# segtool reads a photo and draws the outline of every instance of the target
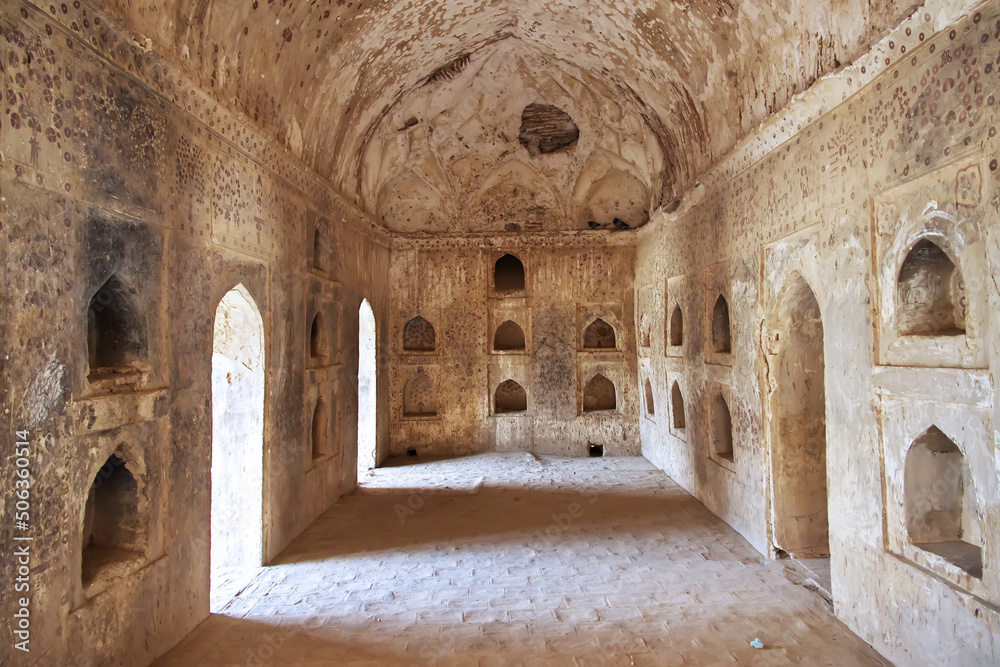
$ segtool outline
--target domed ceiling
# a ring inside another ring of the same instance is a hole
[[[636,0],[491,0],[240,0],[96,0],[226,104],[250,118],[390,229],[400,232],[487,232],[638,227],[659,204],[671,201],[761,121],[817,79],[864,52],[869,44],[916,7],[911,3],[889,0]]]

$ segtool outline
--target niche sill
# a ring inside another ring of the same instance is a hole
[[[139,366],[128,366],[124,367],[100,367],[91,369],[87,378],[89,384],[88,393],[99,394],[133,392],[139,390],[146,384],[149,369]]]
[[[939,557],[951,565],[960,569],[967,574],[977,579],[982,579],[983,571],[982,551],[981,547],[959,540],[931,543],[914,543],[914,547]]]
[[[147,562],[144,552],[111,547],[89,546],[83,550],[84,561],[81,573],[81,580],[83,587],[84,597],[89,599],[94,597],[120,581],[125,579],[141,569]]]

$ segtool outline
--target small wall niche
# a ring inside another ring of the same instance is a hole
[[[525,271],[523,263],[515,256],[511,254],[505,254],[495,262],[494,271],[494,292],[499,295],[512,295],[525,290]]]
[[[896,326],[898,333],[905,336],[960,336],[965,334],[966,327],[963,303],[964,284],[961,272],[943,249],[926,237],[914,244],[901,265],[896,284],[895,304]]]
[[[329,434],[330,428],[329,411],[325,401],[321,398],[319,398],[314,408],[311,427],[311,457],[313,461],[323,458],[329,453]]]
[[[731,415],[728,403],[722,393],[717,393],[712,401],[711,414],[711,440],[713,455],[728,462],[734,462],[733,435]]]
[[[81,580],[88,597],[95,592],[94,587],[98,584],[128,575],[145,561],[148,544],[148,504],[142,496],[142,466],[131,461],[119,447],[97,472],[89,488],[85,504],[82,531],[82,547]]]
[[[498,327],[494,337],[493,347],[494,351],[524,351],[526,347],[525,335],[523,330],[518,324],[511,320],[507,320]]]
[[[495,413],[500,414],[519,413],[526,412],[527,408],[527,397],[526,392],[522,386],[512,379],[508,379],[501,383],[497,388],[495,392]]]
[[[728,303],[723,295],[719,295],[715,303],[713,310],[711,330],[711,337],[712,351],[716,353],[725,354],[731,353],[731,327]]]
[[[649,379],[646,379],[644,383],[645,412],[647,417],[651,417],[655,415],[655,410],[653,390]]]
[[[681,347],[683,344],[683,314],[679,304],[674,304],[671,314],[669,325],[669,345],[672,347]]]
[[[323,359],[329,356],[329,341],[324,318],[322,312],[317,312],[312,319],[310,334],[310,357],[314,360],[318,360]]]
[[[617,350],[616,335],[614,328],[602,319],[597,318],[585,329],[583,339],[583,346],[585,350]]]
[[[583,402],[583,409],[584,413],[606,411],[613,411],[617,409],[617,402],[616,389],[614,383],[601,373],[596,373],[587,383],[584,389]]]
[[[87,312],[87,340],[89,369],[88,380],[92,383],[125,374],[137,374],[142,363],[146,361],[147,349],[146,326],[135,296],[117,275],[113,273],[96,292],[90,300]]]
[[[435,417],[437,413],[436,389],[434,382],[428,374],[421,368],[404,386],[403,395],[403,416],[407,418],[422,418]]]
[[[681,430],[685,428],[685,423],[684,402],[682,393],[679,384],[675,381],[672,386],[671,391],[672,424],[674,429]]]
[[[436,349],[436,333],[432,324],[419,315],[410,320],[404,325],[403,332],[403,350],[407,352],[434,352]]]
[[[907,534],[911,543],[918,548],[935,554],[978,580],[983,577],[982,536],[977,517],[975,493],[968,463],[959,446],[934,425],[911,443],[905,459],[904,490]]]
[[[647,348],[651,346],[651,336],[649,318],[644,314],[640,317],[639,324],[639,345],[643,348]]]

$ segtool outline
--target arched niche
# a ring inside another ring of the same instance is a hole
[[[515,322],[511,320],[507,320],[498,327],[495,333],[493,347],[494,351],[522,351],[526,349],[525,335],[523,329]]]
[[[729,308],[728,303],[723,295],[719,295],[713,309],[711,333],[712,350],[717,353],[730,353],[732,348],[731,345],[731,328]]]
[[[617,409],[617,398],[615,384],[601,373],[596,373],[587,383],[584,389],[583,402],[583,408],[584,412],[612,411]]]
[[[672,423],[675,430],[680,430],[685,428],[684,399],[679,385],[676,381],[672,383],[671,394]]]
[[[907,535],[914,546],[937,555],[976,578],[982,578],[982,554],[983,540],[978,520],[976,495],[969,465],[960,447],[936,426],[932,426],[912,442],[905,457],[904,490]]]
[[[520,259],[513,255],[508,253],[496,260],[494,267],[494,291],[498,294],[513,294],[525,290],[525,268]]]
[[[502,414],[524,412],[527,410],[527,397],[526,392],[522,386],[511,378],[501,383],[496,389],[494,398],[495,412],[498,414]]]
[[[711,433],[713,453],[718,457],[730,462],[734,462],[733,433],[731,416],[729,406],[724,396],[719,392],[712,400],[711,415]]]
[[[311,425],[311,456],[314,461],[327,455],[330,451],[329,444],[330,421],[329,416],[329,411],[326,403],[323,398],[319,398],[314,407]]]
[[[898,333],[905,336],[917,335],[928,336],[956,336],[965,334],[966,326],[963,300],[964,284],[961,272],[949,256],[939,245],[927,238],[922,238],[914,244],[904,259],[898,274],[895,293],[895,320]]]
[[[614,328],[601,318],[597,318],[587,326],[584,332],[583,341],[583,346],[585,350],[613,350],[617,348],[616,335]]]
[[[640,316],[638,332],[639,334],[639,346],[643,348],[648,348],[651,344],[651,329],[648,316],[644,314]]]
[[[144,486],[145,469],[143,463],[132,456],[130,448],[119,447],[96,472],[89,486],[85,502],[81,536],[81,580],[85,591],[98,581],[106,581],[126,575],[145,560],[148,547],[149,505]]]
[[[419,315],[410,320],[404,325],[403,332],[403,350],[411,352],[433,352],[436,348],[436,333],[432,324]]]
[[[328,334],[322,312],[317,312],[313,317],[310,329],[310,357],[314,360],[319,360],[329,356],[329,347]]]
[[[655,411],[654,398],[652,386],[650,380],[646,379],[644,383],[644,392],[646,415],[649,416],[655,416]]]
[[[683,313],[679,304],[675,304],[671,312],[669,323],[669,345],[673,347],[679,347],[683,345],[684,336]]]
[[[89,376],[91,382],[124,369],[134,368],[147,359],[147,339],[146,324],[136,296],[116,274],[112,274],[90,299],[87,312],[87,337]]]
[[[431,417],[437,415],[437,408],[436,391],[434,383],[430,376],[421,369],[404,385],[403,396],[403,417]]]

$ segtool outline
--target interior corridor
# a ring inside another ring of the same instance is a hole
[[[204,665],[676,665],[862,665],[887,663],[835,618],[826,603],[790,561],[767,561],[735,532],[643,457],[570,459],[519,453],[448,459],[395,459],[363,478],[361,489],[332,506],[268,567],[259,569],[253,580],[154,665],[161,667]],[[749,645],[757,637],[765,644],[762,650]]]

